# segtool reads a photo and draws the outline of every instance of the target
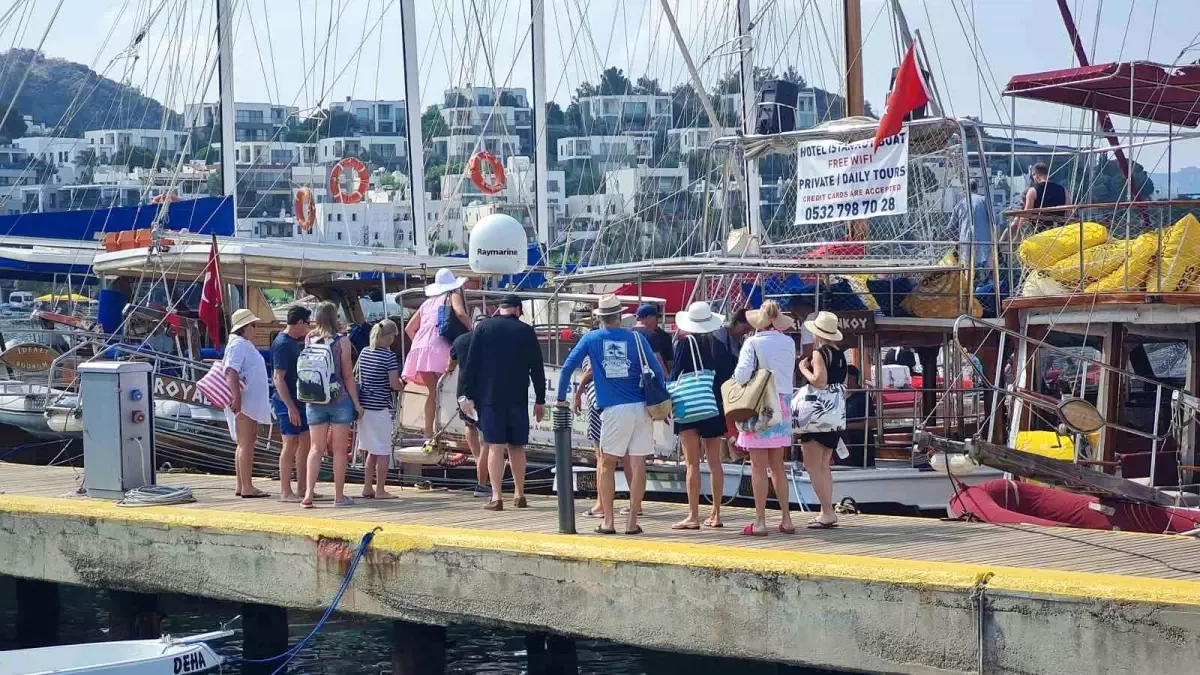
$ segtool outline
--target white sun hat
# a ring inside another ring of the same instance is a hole
[[[597,306],[593,311],[594,315],[601,317],[622,314],[624,307],[617,295],[609,294],[600,297],[598,301]]]
[[[675,314],[675,324],[680,330],[692,334],[701,334],[710,333],[721,327],[724,323],[724,316],[713,313],[708,302],[702,301],[695,301],[689,305],[687,311]]]
[[[434,279],[434,283],[427,285],[424,290],[426,296],[431,297],[443,294],[461,288],[468,280],[464,277],[457,277],[453,271],[447,268],[442,268],[437,271]]]

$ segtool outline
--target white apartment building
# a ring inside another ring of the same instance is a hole
[[[73,137],[28,136],[14,140],[14,144],[23,149],[32,156],[55,166],[57,170],[53,180],[55,184],[73,184],[79,182],[80,169],[74,163],[79,154],[89,147],[86,139]]]
[[[614,135],[598,136],[565,137],[558,140],[557,147],[559,162],[588,162],[602,172],[652,162],[653,158],[654,143],[652,136]]]
[[[133,147],[138,147],[159,153],[169,161],[184,148],[188,133],[180,131],[157,129],[102,129],[83,132],[87,143],[87,147],[95,151],[98,157],[105,158],[115,157]]]
[[[427,195],[425,202],[427,234],[431,252],[435,250],[435,244],[448,242],[454,246],[454,250],[464,253],[467,249],[467,232],[464,225],[463,217],[464,207],[460,201],[452,199],[433,200]]]
[[[738,130],[732,127],[724,127],[716,132],[710,127],[684,127],[667,130],[667,148],[669,152],[673,152],[683,155],[706,152],[715,138],[737,134]]]
[[[315,164],[318,160],[317,156],[318,148],[316,143],[300,143],[275,140],[277,141],[242,141],[234,143],[235,153],[235,161],[238,166],[287,166],[301,164]],[[212,145],[215,151],[220,149],[220,143]]]
[[[356,118],[358,132],[365,135],[385,135],[406,133],[405,124],[406,116],[404,100],[376,100],[354,99],[348,96],[344,101],[330,103],[330,109],[350,114]]]
[[[317,148],[317,162],[332,164],[349,155],[376,159],[390,163],[394,162],[406,166],[408,162],[408,145],[407,138],[400,136],[375,136],[366,135],[350,137],[332,137],[319,139],[316,144]]]
[[[637,167],[605,172],[605,193],[620,195],[622,212],[626,215],[634,215],[649,208],[653,203],[682,194],[686,194],[689,184],[688,171],[686,167],[671,168],[667,167]]]
[[[805,129],[815,127],[819,121],[816,106],[816,93],[811,89],[800,89],[797,97],[795,119],[797,129]],[[742,103],[740,94],[724,94],[713,97],[714,106],[724,122],[741,126],[741,109]]]
[[[431,141],[433,152],[446,158],[448,162],[466,162],[476,150],[484,150],[498,157],[501,161],[520,154],[521,138],[516,135],[471,135],[433,137]]]
[[[632,133],[651,133],[671,127],[671,97],[666,95],[653,95],[627,94],[622,95],[583,97],[578,100],[585,127],[600,133],[604,130],[611,134]]]
[[[597,237],[604,222],[617,219],[623,215],[623,196],[619,194],[600,193],[569,196],[565,201],[565,218],[563,229],[566,233],[565,237],[558,237],[555,239],[568,239],[572,242],[592,241]]]
[[[533,151],[532,112],[524,88],[502,88],[496,89],[466,86],[446,90],[440,112],[450,129],[450,135],[431,138],[435,150],[452,161],[460,161],[471,153],[465,147],[470,146],[473,152],[476,139],[484,138],[484,149],[503,158],[517,154],[530,155]]]
[[[234,102],[235,120],[235,141],[267,141],[275,138],[281,128],[297,122],[298,107],[269,103],[247,102]],[[206,127],[212,127],[220,123],[220,103],[201,103],[184,105],[184,123],[189,131]]]
[[[516,204],[521,203],[533,205],[536,201],[536,174],[534,165],[530,157],[509,157],[505,164],[506,186],[503,195],[509,203]],[[547,170],[547,203],[553,218],[562,217],[564,213],[565,193],[565,172],[561,170]]]

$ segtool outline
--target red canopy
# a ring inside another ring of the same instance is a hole
[[[1174,67],[1148,62],[1135,62],[1102,64],[1084,67],[1013,76],[1003,94],[1027,99],[1051,102],[1150,121],[1179,126],[1194,127],[1200,124],[1200,65]]]

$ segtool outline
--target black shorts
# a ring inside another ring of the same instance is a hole
[[[829,432],[822,432],[804,433],[800,434],[800,439],[801,443],[810,442],[815,442],[832,451],[836,449],[842,437],[843,432],[839,431],[831,431]]]
[[[478,427],[485,443],[498,445],[505,444],[515,446],[524,446],[528,444],[530,427],[528,407],[524,405],[518,406],[485,406],[478,407],[479,418]]]

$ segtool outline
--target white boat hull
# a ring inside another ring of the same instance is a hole
[[[141,640],[69,645],[0,652],[0,673],[7,675],[156,675],[192,675],[218,672],[224,659],[205,643],[178,643],[165,638],[158,640]]]
[[[13,426],[36,436],[53,438],[64,437],[79,437],[82,433],[82,417],[77,411],[64,408],[49,410],[45,409],[49,401],[63,401],[72,397],[58,390],[50,389],[45,386],[17,381],[0,381],[0,424]]]
[[[944,473],[902,466],[866,468],[835,468],[833,472],[834,489],[833,501],[837,503],[848,497],[860,506],[901,506],[926,511],[945,511],[954,493],[953,484]],[[676,464],[647,466],[647,494],[686,495],[685,468]],[[748,463],[724,463],[724,500],[732,498],[753,499],[750,483],[750,467]],[[807,473],[799,466],[788,464],[789,501],[796,506],[813,507],[819,504]],[[573,483],[577,492],[595,492],[595,469],[575,466]],[[969,474],[954,477],[967,485],[973,485],[1002,477],[1002,472],[982,467]],[[712,488],[711,471],[706,463],[701,463],[701,491],[704,501],[711,500]],[[617,471],[615,482],[617,492],[628,492],[628,486],[622,471]]]

